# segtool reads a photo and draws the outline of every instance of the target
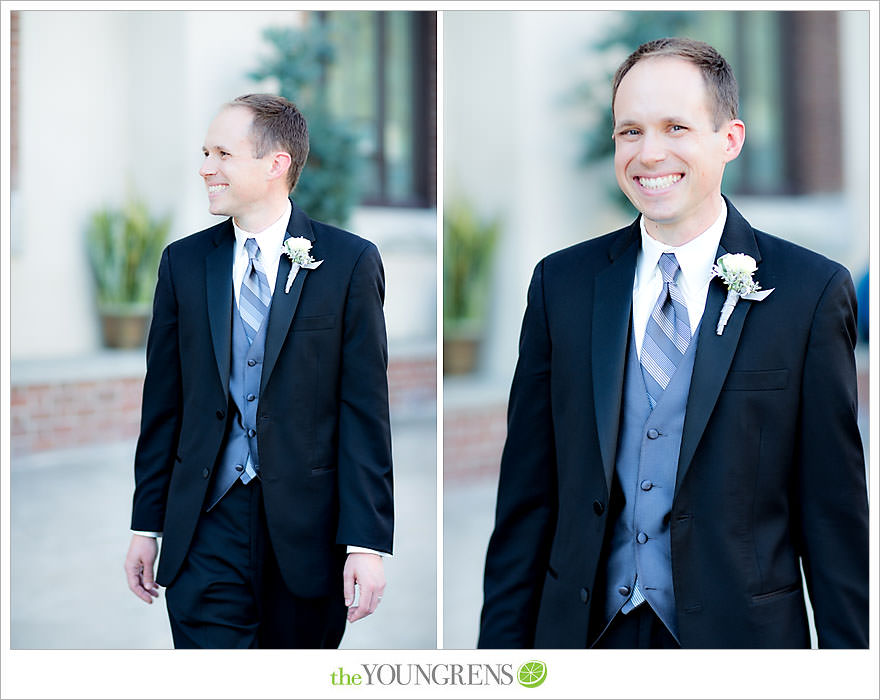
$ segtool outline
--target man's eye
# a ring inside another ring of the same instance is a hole
[[[637,136],[640,132],[636,129],[625,129],[620,132],[621,137],[622,136],[628,137]]]
[[[683,125],[679,125],[675,124],[677,125],[672,125],[671,129],[674,133],[675,132],[685,131],[687,129]]]

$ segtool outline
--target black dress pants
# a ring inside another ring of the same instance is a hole
[[[337,648],[345,629],[347,609],[344,604],[341,575],[337,595],[320,598],[301,598],[290,593],[282,579],[268,535],[259,478],[245,485],[238,480],[217,505],[208,512],[202,512],[186,561],[177,577],[166,590],[165,596],[175,648]]]

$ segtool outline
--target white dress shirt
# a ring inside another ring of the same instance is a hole
[[[717,219],[708,229],[684,245],[670,247],[647,234],[644,222],[644,217],[640,217],[641,248],[637,261],[632,294],[633,310],[633,329],[637,352],[640,358],[643,339],[649,317],[663,288],[662,274],[658,266],[660,256],[664,253],[674,253],[682,270],[676,281],[685,299],[692,335],[696,330],[703,315],[716,254],[726,220],[727,210],[726,203],[722,202],[722,209]]]
[[[253,233],[242,230],[233,218],[233,226],[235,237],[235,245],[232,272],[232,282],[236,307],[238,307],[241,287],[249,262],[249,256],[244,246],[247,238],[255,238],[259,248],[259,257],[265,271],[270,290],[274,292],[282,249],[292,209],[289,199],[285,212],[273,223],[261,232]],[[347,545],[347,553],[367,553],[378,554],[384,557],[392,557],[389,553],[381,552],[367,548]],[[152,537],[161,537],[162,532],[133,531],[133,533]]]
[[[235,247],[233,260],[232,277],[233,288],[236,306],[238,306],[241,286],[248,267],[249,257],[244,245],[247,239],[254,238],[259,248],[259,258],[263,266],[269,286],[270,292],[274,292],[279,262],[282,251],[282,247],[291,213],[291,202],[287,199],[287,205],[283,214],[273,223],[261,232],[253,233],[242,230],[233,218],[233,225],[235,236]]]

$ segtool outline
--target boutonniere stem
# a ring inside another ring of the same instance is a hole
[[[297,274],[300,268],[314,270],[320,266],[323,260],[316,261],[310,254],[312,244],[310,240],[304,237],[289,237],[283,243],[283,252],[291,259],[291,269],[286,280],[285,293],[288,293]]]
[[[712,269],[713,277],[718,277],[728,286],[728,293],[720,313],[720,317],[716,329],[716,335],[721,335],[734,309],[740,298],[752,301],[762,301],[776,289],[761,290],[759,283],[752,277],[757,268],[756,261],[749,255],[738,253],[722,255]]]

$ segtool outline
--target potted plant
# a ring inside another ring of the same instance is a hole
[[[444,212],[443,295],[444,327],[443,333],[444,351],[444,374],[465,374],[473,371],[484,334],[488,303],[491,263],[500,228],[499,219],[484,220],[479,217],[469,202],[461,198],[452,200]]]
[[[150,316],[152,298],[160,256],[167,241],[170,224],[170,215],[159,219],[152,218],[143,201],[131,200],[122,209],[102,208],[93,214],[86,232],[88,255],[95,282],[104,346],[115,348],[133,348],[143,345]]]

